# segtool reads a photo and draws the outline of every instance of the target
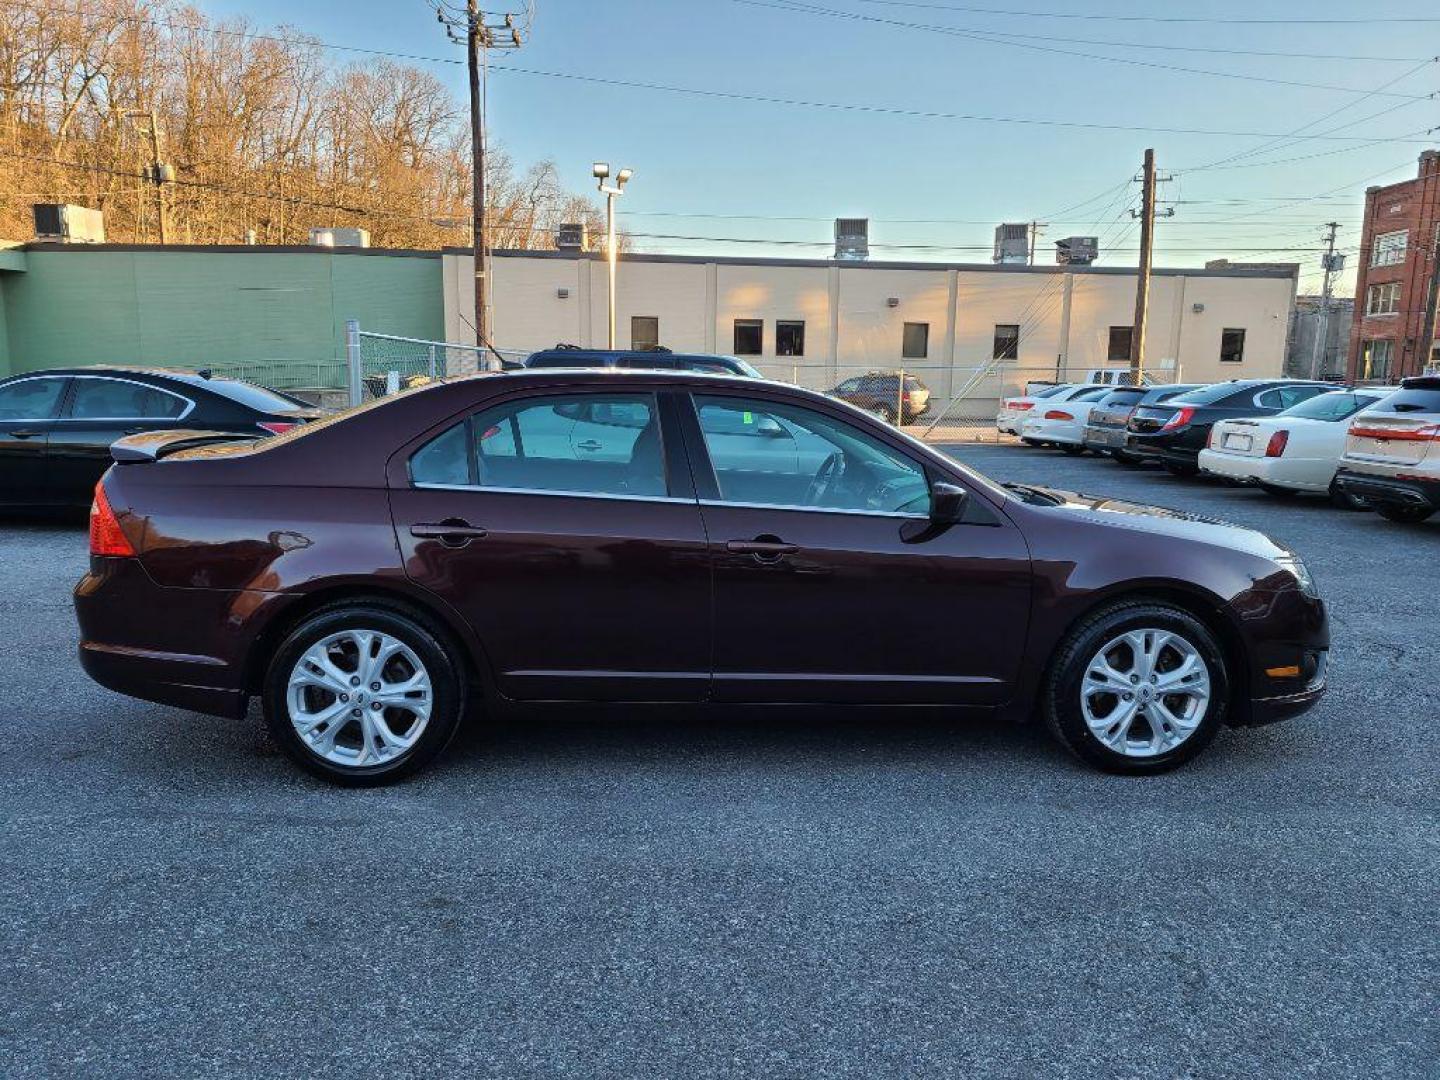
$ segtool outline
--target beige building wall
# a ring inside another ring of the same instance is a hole
[[[801,262],[688,259],[624,256],[618,268],[617,347],[631,347],[631,315],[657,317],[661,342],[675,351],[733,352],[735,319],[763,320],[763,354],[747,358],[768,375],[821,389],[867,369],[913,369],[943,399],[960,392],[985,402],[1014,391],[1031,379],[1079,377],[1088,369],[1124,365],[1107,360],[1110,327],[1131,325],[1136,275],[1101,270]],[[1187,382],[1281,375],[1296,280],[1275,272],[1197,270],[1157,273],[1152,280],[1146,339],[1147,368]],[[565,342],[596,348],[606,345],[607,267],[602,259],[519,253],[496,256],[491,262],[494,340],[503,349],[523,353]],[[467,254],[444,254],[445,324],[449,341],[474,342],[469,322],[471,261]],[[997,325],[1020,325],[1019,359],[977,380],[973,377],[991,360]],[[806,323],[804,356],[776,355],[776,322],[797,319]],[[928,354],[922,359],[901,356],[905,322],[928,324]],[[1246,330],[1244,361],[1223,365],[1219,359],[1222,329]]]

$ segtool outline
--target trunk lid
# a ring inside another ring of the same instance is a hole
[[[248,448],[249,444],[268,435],[258,429],[254,435],[198,429],[176,429],[150,432],[124,437],[111,445],[111,457],[118,464],[152,463],[173,454],[202,447],[215,447],[221,444],[234,443],[240,444],[239,448]]]

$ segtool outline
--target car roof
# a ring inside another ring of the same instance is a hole
[[[148,367],[136,365],[96,364],[92,365],[77,365],[36,370],[17,374],[26,377],[110,376],[124,378],[134,377],[176,381],[201,387],[211,383],[244,381],[218,374],[207,376],[196,370],[188,370]]]

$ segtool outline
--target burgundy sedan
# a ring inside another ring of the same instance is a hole
[[[92,510],[90,571],[75,589],[82,666],[102,685],[148,700],[238,719],[257,695],[277,742],[303,769],[345,784],[376,784],[410,773],[441,752],[464,720],[483,720],[518,702],[675,702],[946,706],[1043,719],[1064,745],[1093,766],[1121,773],[1157,773],[1195,756],[1223,725],[1259,724],[1307,710],[1324,692],[1328,636],[1326,613],[1299,558],[1259,533],[1177,512],[990,480],[850,406],[801,389],[740,378],[683,373],[556,370],[497,373],[421,388],[262,441],[203,431],[156,432],[118,441]]]

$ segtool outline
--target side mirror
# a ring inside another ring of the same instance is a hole
[[[968,491],[956,485],[945,482],[936,482],[931,489],[931,501],[930,518],[934,523],[945,524],[959,522],[964,514],[964,509],[969,497]]]
[[[785,429],[774,419],[770,417],[763,417],[756,420],[755,429],[757,435],[770,438],[782,438],[787,436]]]
[[[558,415],[568,420],[579,420],[583,418],[586,410],[586,403],[576,402],[564,402],[553,407],[553,411]]]

